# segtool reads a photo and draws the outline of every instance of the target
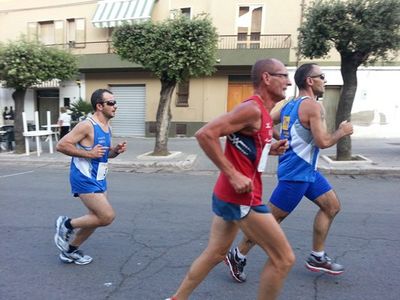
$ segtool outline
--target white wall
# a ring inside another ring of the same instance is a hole
[[[400,125],[400,95],[398,91],[400,88],[400,67],[360,67],[357,73],[358,85],[356,94],[352,109],[352,113],[356,113],[364,111],[375,111],[374,118],[370,126],[355,126],[353,136],[358,137],[400,137],[400,130],[398,129]],[[339,67],[321,67],[322,71],[326,74],[327,81],[327,85],[342,85],[343,83]],[[387,124],[381,124],[381,114],[385,117]]]
[[[73,103],[79,100],[79,88],[76,82],[74,81],[65,81],[61,83],[59,90],[60,96],[59,94],[60,100],[60,107],[64,106],[64,98],[70,98],[71,103]],[[80,92],[82,99],[86,100],[85,97],[85,81],[81,79],[81,90]]]

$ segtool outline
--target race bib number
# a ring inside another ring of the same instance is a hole
[[[290,116],[284,116],[282,124],[282,130],[288,130],[289,128],[290,120]]]
[[[109,164],[100,162],[98,166],[97,175],[96,180],[103,180],[105,179],[108,172],[108,165]]]
[[[264,172],[266,169],[268,158],[271,146],[271,143],[266,143],[262,151],[261,157],[257,168],[258,172]]]

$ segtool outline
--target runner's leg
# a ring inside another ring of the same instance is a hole
[[[325,243],[329,230],[334,218],[340,210],[340,203],[334,191],[330,190],[317,198],[314,202],[318,205],[320,209],[317,213],[315,217],[313,228],[313,251],[324,251],[325,247]]]
[[[240,228],[248,237],[259,245],[267,254],[269,258],[265,265],[261,274],[258,298],[259,300],[263,299],[264,300],[277,299],[285,279],[294,263],[295,257],[287,239],[281,228],[272,215],[273,214],[258,213],[252,210],[251,210],[249,214],[238,222]]]
[[[111,224],[115,217],[115,213],[112,207],[108,201],[105,193],[92,193],[88,194],[80,194],[79,196],[84,204],[89,210],[87,214],[81,217],[75,218],[71,220],[71,224],[74,228],[78,228],[74,240],[69,244],[73,246],[78,247],[86,240],[87,240],[97,227],[104,226]]]
[[[206,249],[201,254],[192,264],[189,270],[177,291],[174,297],[180,300],[184,300],[188,299],[193,290],[200,284],[211,270],[219,263],[224,260],[225,256],[237,234],[238,230],[238,226],[232,221],[226,221],[218,216],[214,216],[211,227],[209,241]]]

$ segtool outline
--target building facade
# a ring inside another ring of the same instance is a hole
[[[240,0],[215,1],[171,0],[103,0],[99,1],[81,0],[42,0],[20,1],[0,0],[0,41],[16,40],[22,33],[31,39],[37,39],[47,45],[68,51],[79,58],[79,75],[74,80],[61,82],[53,81],[29,89],[25,102],[25,110],[29,119],[33,119],[34,111],[44,112],[49,109],[52,113],[52,121],[56,121],[60,106],[68,106],[82,98],[88,101],[92,92],[98,88],[108,88],[115,94],[119,108],[116,118],[112,120],[113,134],[119,136],[154,136],[156,114],[161,86],[158,79],[139,65],[123,61],[113,52],[111,40],[113,29],[123,22],[137,22],[150,19],[156,21],[166,20],[177,10],[190,17],[203,13],[209,14],[219,35],[217,59],[215,63],[216,71],[211,77],[192,79],[176,86],[171,107],[173,116],[169,136],[192,136],[197,129],[216,116],[229,110],[251,93],[250,69],[257,59],[269,57],[278,58],[287,65],[292,79],[296,66],[306,61],[298,57],[296,50],[298,29],[302,21],[303,9],[309,0],[286,0],[284,8],[281,0],[262,0],[258,1]],[[360,68],[358,89],[353,108],[354,119],[367,136],[373,125],[378,134],[393,132],[400,116],[400,103],[395,88],[400,78],[400,58],[389,67]],[[327,91],[323,100],[328,113],[328,126],[333,127],[333,119],[342,83],[339,56],[333,50],[328,59],[318,61],[327,75]],[[0,88],[0,108],[12,106],[11,90]],[[295,89],[293,85],[287,92],[288,97],[295,95]],[[382,92],[382,84],[389,87]]]

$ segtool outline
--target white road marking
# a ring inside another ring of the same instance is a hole
[[[22,172],[13,174],[5,175],[1,175],[0,178],[3,178],[15,176],[22,175],[30,173],[32,173],[35,171],[25,171],[27,172]]]

